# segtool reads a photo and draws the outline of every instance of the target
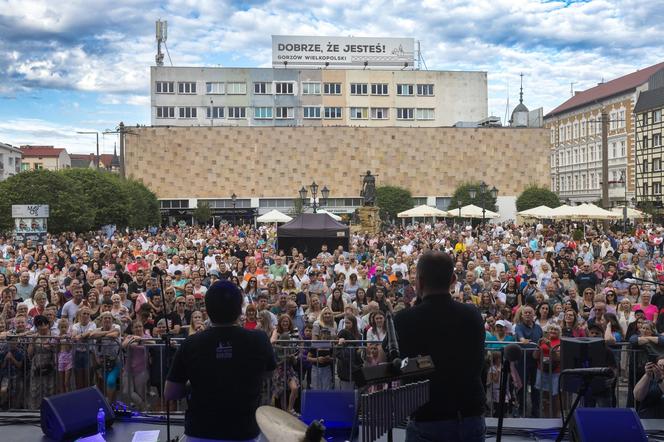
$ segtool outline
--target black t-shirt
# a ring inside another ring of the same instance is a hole
[[[234,327],[213,327],[188,337],[179,348],[167,377],[168,381],[183,384],[190,380],[191,390],[185,420],[185,434],[189,436],[214,439],[246,440],[257,437],[260,432],[255,419],[255,412],[259,405],[264,373],[276,369],[276,362],[272,347],[265,332]]]

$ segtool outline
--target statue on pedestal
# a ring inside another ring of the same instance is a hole
[[[374,206],[376,197],[376,182],[375,175],[372,175],[370,171],[367,171],[363,178],[363,186],[360,195],[364,199],[363,206]]]

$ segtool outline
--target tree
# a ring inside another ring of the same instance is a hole
[[[208,220],[212,217],[212,213],[210,207],[208,203],[204,201],[199,201],[197,206],[194,211],[193,216],[199,224],[206,224]]]
[[[13,229],[13,220],[11,216],[11,206],[25,204],[40,204],[49,205],[49,211],[48,228],[49,232],[58,233],[65,231],[75,231],[80,232],[92,230],[95,226],[95,211],[89,195],[78,190],[82,187],[74,179],[60,172],[46,170],[24,171],[0,183],[0,229],[5,230]]]
[[[543,205],[553,208],[557,207],[561,205],[559,198],[555,193],[544,187],[540,187],[536,185],[531,185],[520,194],[516,201],[516,205],[517,211],[522,211]]]
[[[448,211],[453,212],[453,210],[471,204],[481,207],[483,202],[485,210],[497,211],[496,204],[496,198],[493,198],[488,190],[484,195],[480,195],[480,183],[463,183],[456,188],[451,199],[448,207]],[[471,199],[469,191],[475,188],[476,194],[475,199]]]
[[[302,199],[298,198],[294,198],[293,201],[293,206],[289,212],[290,216],[295,217],[296,217],[303,213],[304,209],[304,207]]]
[[[137,229],[141,229],[150,226],[155,226],[160,224],[160,218],[159,203],[155,194],[151,191],[141,182],[131,179],[124,179],[123,183],[129,195],[129,227]]]
[[[376,205],[381,209],[381,218],[391,220],[396,218],[398,213],[409,209],[413,207],[413,202],[411,193],[409,190],[395,186],[382,186],[376,188]]]

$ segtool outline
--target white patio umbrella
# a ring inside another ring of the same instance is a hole
[[[517,214],[525,218],[531,218],[540,219],[547,218],[551,215],[552,209],[545,205],[541,205],[536,207],[519,212]]]
[[[603,220],[620,219],[621,215],[615,213],[592,204],[586,204],[588,203],[575,206],[568,206],[565,208],[560,210],[554,209],[553,219],[564,219],[581,221],[588,220]]]
[[[339,216],[334,214],[323,209],[317,209],[317,213],[327,214],[328,215],[337,221],[341,221],[343,219]]]
[[[627,211],[627,218],[630,219],[643,219],[647,217],[647,215],[643,212],[636,209],[630,208],[628,206]],[[622,217],[623,215],[623,207],[615,207],[611,209],[611,211],[618,214]]]
[[[408,218],[431,217],[446,217],[450,215],[446,212],[437,208],[426,205],[421,205],[396,214],[398,218]]]
[[[279,211],[275,209],[260,216],[256,220],[257,222],[262,223],[283,223],[291,221],[293,217],[286,215]]]
[[[471,204],[461,208],[461,218],[468,218],[483,219],[483,208]],[[488,210],[485,210],[484,218],[488,219],[495,218],[499,218],[500,216],[498,213]],[[458,216],[459,210],[457,209],[453,209],[448,213]]]

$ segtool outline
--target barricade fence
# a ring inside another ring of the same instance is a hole
[[[181,339],[172,338],[168,349],[162,339],[135,339],[130,342],[121,338],[105,338],[90,340],[44,336],[8,336],[0,340],[0,408],[4,410],[38,409],[43,397],[96,385],[111,402],[120,401],[135,410],[143,412],[160,412],[165,410],[163,387],[173,358]],[[273,345],[278,368],[263,381],[261,405],[271,404],[290,411],[298,411],[303,390],[351,390],[355,388],[353,372],[364,366],[385,362],[385,356],[380,341],[277,340]],[[555,417],[560,415],[560,404],[567,410],[575,396],[563,386],[559,389],[561,363],[554,358],[547,357],[534,346],[523,346],[520,360],[510,364],[508,393],[506,400],[508,417]],[[631,391],[643,374],[647,355],[643,351],[622,343],[610,347],[617,362],[615,383],[593,386],[593,393],[586,398],[587,405],[594,403],[599,406],[634,407]],[[486,394],[486,416],[495,416],[497,412],[500,376],[502,368],[502,348],[511,342],[486,342],[486,355],[482,372]],[[170,403],[172,411],[185,411],[186,400]],[[387,387],[381,384],[364,388],[375,391]]]

